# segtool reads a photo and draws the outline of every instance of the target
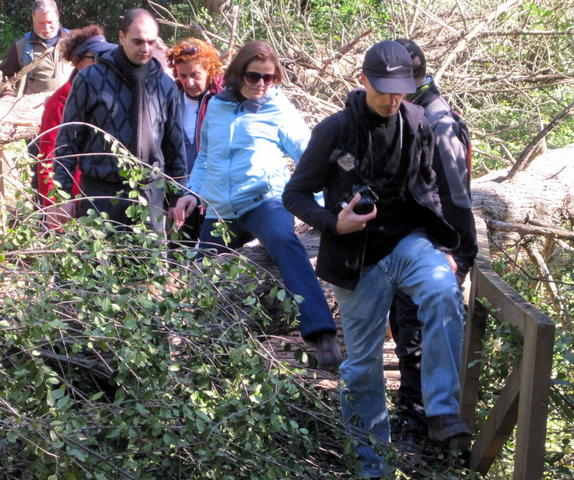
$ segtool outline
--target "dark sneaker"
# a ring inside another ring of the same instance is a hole
[[[337,343],[335,332],[323,332],[318,334],[316,338],[310,342],[315,347],[317,356],[318,368],[329,370],[338,368],[343,359],[341,352]]]
[[[441,415],[437,416],[427,417],[428,431],[428,435],[430,439],[440,441],[448,441],[456,439],[459,441],[464,438],[469,438],[472,433],[466,422],[456,415]]]
[[[403,456],[404,460],[407,464],[412,466],[418,464],[422,460],[424,451],[424,437],[419,434],[419,433],[409,429],[405,429],[401,434],[398,440],[394,442],[399,453]]]

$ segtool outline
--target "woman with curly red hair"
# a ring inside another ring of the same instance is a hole
[[[199,142],[201,126],[207,109],[207,105],[212,96],[222,91],[222,65],[219,59],[219,52],[211,45],[199,39],[189,38],[178,43],[172,47],[168,57],[169,65],[173,70],[174,77],[181,93],[180,97],[183,115],[183,124],[189,144],[186,144],[187,149],[188,173],[190,173],[200,148]]]
[[[191,172],[200,148],[200,131],[206,113],[209,100],[222,90],[222,72],[219,52],[213,46],[206,42],[195,38],[190,38],[181,41],[172,47],[168,57],[169,66],[173,69],[173,74],[180,91],[180,104],[182,108],[183,127],[186,135],[187,173]],[[198,209],[188,217],[182,230],[185,236],[192,240],[197,240],[203,217]]]

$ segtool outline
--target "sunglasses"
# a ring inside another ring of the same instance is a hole
[[[189,46],[191,47],[187,47],[179,52],[177,55],[179,58],[179,56],[188,55],[195,55],[199,51],[198,47],[194,46]]]
[[[265,85],[269,84],[276,81],[277,76],[274,74],[261,74],[257,72],[251,72],[249,71],[244,73],[244,77],[248,82],[252,84],[257,84],[262,78]]]
[[[80,56],[81,59],[93,59],[91,60],[95,59],[95,55],[91,54],[85,54]]]

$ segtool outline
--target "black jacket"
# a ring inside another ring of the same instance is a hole
[[[367,239],[367,230],[344,235],[336,233],[337,216],[341,209],[341,200],[359,180],[360,161],[365,155],[368,136],[366,94],[364,90],[350,92],[345,110],[327,118],[315,127],[309,144],[283,194],[283,201],[287,209],[310,225],[321,230],[321,242],[317,262],[317,273],[319,277],[335,285],[352,290],[359,281]],[[399,108],[402,119],[402,152],[408,159],[407,182],[409,191],[418,206],[416,223],[425,229],[429,238],[438,245],[452,250],[458,246],[459,236],[443,217],[432,167],[433,135],[422,108],[403,102]],[[325,197],[325,209],[315,202],[313,194],[323,190]]]
[[[460,245],[453,253],[461,273],[466,273],[473,263],[478,251],[475,222],[472,207],[470,187],[470,174],[468,170],[466,157],[468,145],[463,144],[459,130],[462,126],[455,118],[451,107],[441,95],[432,78],[429,83],[425,84],[417,90],[413,103],[424,108],[426,117],[430,124],[435,138],[435,148],[433,158],[433,168],[437,174],[437,184],[445,218],[460,235]]]
[[[131,145],[134,132],[131,107],[134,96],[133,88],[129,86],[116,65],[113,50],[99,57],[97,63],[79,72],[75,79],[64,110],[62,122],[84,122],[98,127],[114,137],[127,147]],[[152,71],[144,81],[150,103],[148,107],[151,119],[153,142],[156,147],[149,164],[183,183],[187,177],[185,143],[177,88],[173,80],[164,73],[159,62],[152,58]],[[113,145],[102,133],[87,125],[63,125],[58,132],[55,156],[59,158],[55,165],[55,178],[62,186],[65,191],[71,192],[73,174],[79,165],[84,181],[121,185],[124,179],[120,174],[117,156],[112,153]],[[170,195],[171,204],[176,198]]]

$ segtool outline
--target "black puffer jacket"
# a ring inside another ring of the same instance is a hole
[[[366,96],[364,89],[349,93],[346,109],[329,117],[315,127],[309,144],[283,194],[283,201],[287,209],[310,225],[321,230],[321,242],[317,262],[317,275],[335,285],[352,290],[359,280],[367,239],[367,231],[341,235],[336,232],[337,216],[341,209],[341,199],[358,181],[360,160],[365,154],[368,134]],[[408,171],[408,189],[418,206],[416,223],[425,229],[429,238],[439,246],[452,249],[457,247],[459,239],[457,233],[443,218],[432,166],[433,137],[422,108],[403,102],[400,108],[403,126],[402,149],[409,161]],[[325,209],[315,202],[313,194],[325,190]]]
[[[71,92],[65,107],[62,122],[83,122],[97,126],[117,139],[125,146],[132,145],[132,137],[134,133],[130,111],[135,92],[128,84],[114,62],[113,50],[98,58],[97,63],[79,72],[74,81]],[[145,86],[150,103],[148,106],[153,134],[153,142],[156,146],[149,163],[182,183],[186,180],[186,166],[184,136],[177,88],[173,80],[165,74],[156,60],[152,58],[151,73],[146,77]],[[119,175],[118,160],[114,155],[101,155],[111,152],[111,146],[102,133],[89,126],[83,125],[70,125],[61,127],[57,139],[56,156],[60,158],[55,164],[55,179],[70,193],[72,185],[72,176],[78,164],[83,176],[86,180],[116,184],[121,184],[124,179]]]

